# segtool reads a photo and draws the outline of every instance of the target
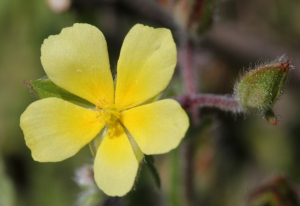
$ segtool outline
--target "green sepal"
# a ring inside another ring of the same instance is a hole
[[[155,181],[157,187],[160,188],[161,186],[161,182],[158,171],[157,170],[154,164],[154,160],[153,156],[149,155],[144,155],[146,164]]]
[[[95,159],[97,151],[103,139],[106,135],[109,128],[109,125],[105,125],[104,127],[98,134],[89,144],[89,147],[92,155]]]
[[[48,98],[53,97],[59,98],[73,103],[79,105],[83,105],[86,107],[94,107],[91,103],[67,91],[59,87],[53,83],[50,79],[46,77],[47,78],[43,78],[35,80],[24,81],[25,84],[29,86],[32,92],[40,99]]]
[[[270,108],[266,110],[265,110],[263,115],[266,121],[271,124],[273,125],[277,125],[278,123],[278,119],[275,114],[274,111]]]

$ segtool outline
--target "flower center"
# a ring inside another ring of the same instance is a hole
[[[108,124],[113,124],[116,120],[120,118],[120,113],[117,108],[114,104],[110,103],[103,99],[100,99],[96,106],[96,110],[98,111],[97,118],[99,118],[99,121],[104,121]]]

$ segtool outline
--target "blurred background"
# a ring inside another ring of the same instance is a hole
[[[298,200],[300,177],[300,89],[300,1],[294,0],[121,0],[0,0],[0,178],[0,206],[95,205],[203,205],[208,206],[259,205],[298,205]],[[133,191],[123,198],[109,198],[96,189],[88,195],[88,189],[80,183],[81,167],[90,172],[88,164],[92,164],[93,160],[88,147],[80,151],[77,155],[62,162],[54,163],[40,163],[33,160],[24,140],[23,134],[19,126],[20,115],[31,102],[36,100],[22,81],[37,79],[45,76],[40,60],[40,48],[44,39],[77,22],[87,23],[97,26],[104,34],[108,43],[108,48],[112,70],[116,66],[123,39],[133,25],[140,23],[155,27],[165,27],[171,29],[178,47],[178,66],[168,92],[168,97],[189,93],[232,94],[234,83],[242,71],[262,62],[268,61],[284,54],[288,56],[295,68],[291,71],[283,93],[274,108],[280,119],[277,126],[269,125],[259,114],[235,115],[212,108],[200,109],[198,126],[193,126],[179,148],[167,154],[154,156],[155,163],[162,187],[157,186],[157,178],[146,165],[150,162],[143,163],[139,178]],[[191,71],[187,71],[184,53],[189,55],[188,61],[192,61]],[[186,72],[196,78],[188,79]]]

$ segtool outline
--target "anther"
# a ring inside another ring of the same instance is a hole
[[[113,123],[118,119],[120,118],[120,114],[118,110],[114,104],[110,103],[104,99],[100,99],[102,100],[99,100],[97,105],[96,106],[96,111],[97,109],[99,113],[96,117],[100,120],[98,121],[104,121],[108,124],[112,124]]]

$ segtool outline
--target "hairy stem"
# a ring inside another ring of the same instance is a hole
[[[204,94],[197,94],[195,95],[184,95],[178,96],[173,99],[175,99],[179,102],[184,109],[189,110],[193,108],[212,107],[217,108],[224,111],[229,111],[234,113],[238,113],[242,112],[242,108],[241,108],[239,103],[236,99],[231,96],[224,95]]]
[[[192,50],[190,42],[186,41],[185,42],[178,50],[178,57],[179,61],[178,62],[180,66],[180,70],[183,80],[185,87],[186,93],[189,94],[196,94],[197,90],[197,86],[195,76],[194,67],[194,63],[193,59]]]

